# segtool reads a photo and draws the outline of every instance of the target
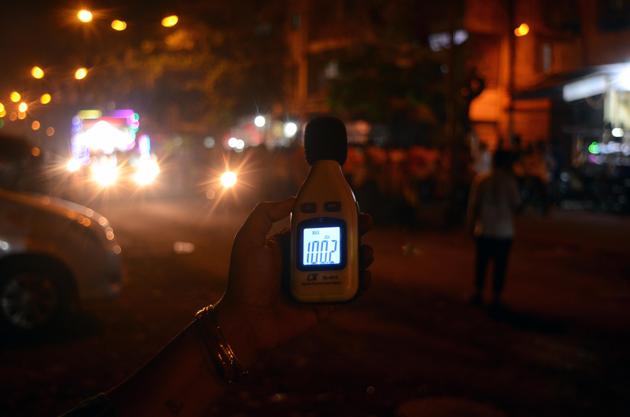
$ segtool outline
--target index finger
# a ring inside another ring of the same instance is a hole
[[[264,246],[267,235],[274,222],[278,221],[288,216],[295,202],[295,198],[290,198],[286,200],[273,202],[265,202],[258,204],[249,216],[239,231],[236,238],[236,243],[254,246]]]
[[[372,229],[373,224],[373,220],[372,216],[366,213],[362,212],[361,212],[358,219],[360,236],[365,234]]]

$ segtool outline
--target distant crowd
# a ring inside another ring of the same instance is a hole
[[[373,214],[379,223],[392,223],[410,226],[417,224],[419,215],[424,211],[445,212],[462,220],[465,212],[468,190],[475,176],[487,174],[491,168],[492,152],[482,142],[475,146],[462,147],[453,159],[453,150],[447,147],[433,148],[414,146],[407,148],[390,148],[373,145],[354,145],[349,147],[348,157],[343,169],[355,192],[362,209]],[[202,184],[202,188],[216,180],[223,169],[233,169],[239,171],[239,188],[233,192],[234,198],[250,201],[265,199],[275,199],[295,193],[307,174],[308,170],[301,146],[269,150],[264,147],[250,147],[239,153],[231,152],[226,154],[218,150],[207,155],[197,154],[188,157],[197,159],[196,163],[179,160],[179,166],[186,165],[187,169],[181,172],[180,184]],[[518,179],[524,201],[542,211],[546,210],[551,201],[550,183],[555,165],[543,143],[513,150],[513,170]],[[456,208],[451,207],[454,200]]]

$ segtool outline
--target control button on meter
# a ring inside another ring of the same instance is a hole
[[[341,202],[337,201],[329,201],[324,204],[324,208],[326,211],[333,212],[337,212],[341,210]]]
[[[316,203],[312,202],[305,202],[307,203],[302,203],[300,207],[300,210],[305,213],[314,213],[316,210]]]

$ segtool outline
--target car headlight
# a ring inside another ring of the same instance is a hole
[[[91,176],[94,181],[98,184],[103,187],[107,187],[115,184],[118,178],[119,173],[119,169],[117,163],[115,159],[106,159],[102,160],[96,161],[91,165]]]
[[[71,158],[67,161],[66,166],[66,170],[71,173],[78,172],[81,167],[81,162],[75,158]]]
[[[237,181],[237,175],[235,172],[231,171],[225,171],[225,172],[221,174],[220,179],[221,186],[225,189],[231,188],[236,185]]]
[[[151,158],[144,158],[139,160],[134,174],[133,179],[136,184],[140,186],[146,186],[151,184],[155,181],[158,176],[160,172],[160,168],[158,163],[155,159]]]

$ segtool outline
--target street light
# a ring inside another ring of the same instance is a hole
[[[10,100],[15,103],[19,102],[21,99],[22,98],[20,93],[16,91],[12,91],[10,95]]]
[[[163,18],[161,22],[162,26],[168,28],[173,27],[178,23],[179,19],[177,15],[171,15]]]
[[[76,69],[74,74],[74,78],[77,80],[81,80],[87,77],[88,72],[87,68],[83,67],[79,67],[81,68]]]
[[[48,104],[51,102],[52,98],[51,94],[47,93],[44,93],[40,98],[40,103],[44,105]]]
[[[265,117],[261,115],[257,115],[254,120],[254,122],[255,126],[260,127],[264,127],[266,123],[266,119]]]
[[[84,23],[88,23],[92,21],[93,19],[93,13],[90,11],[86,9],[82,9],[77,12],[77,18],[80,22]]]
[[[28,109],[28,104],[25,102],[20,102],[20,104],[18,106],[18,111],[21,113],[26,113]]]
[[[530,29],[529,25],[526,23],[521,23],[518,27],[514,29],[514,32],[515,36],[520,37],[526,36],[529,33]]]
[[[125,21],[116,19],[117,20],[113,20],[111,24],[111,28],[116,31],[123,31],[127,28],[127,24]]]
[[[41,79],[44,78],[45,73],[43,69],[41,67],[37,66],[33,66],[31,70],[31,74],[33,78],[37,79]]]

